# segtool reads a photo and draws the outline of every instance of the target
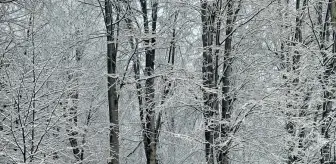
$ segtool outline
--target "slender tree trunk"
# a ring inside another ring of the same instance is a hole
[[[118,33],[119,27],[118,29],[119,23],[119,9],[118,4],[114,4],[109,0],[105,0],[105,22],[107,33],[107,71],[108,75],[107,79],[108,89],[108,104],[109,112],[110,132],[109,136],[110,150],[110,157],[109,164],[119,164],[119,132],[118,111],[118,104],[117,81],[117,77],[115,77],[116,73],[116,61],[118,49],[118,39],[119,31]],[[111,15],[113,14],[113,4],[117,10],[116,12],[116,16]],[[114,22],[114,16],[116,21]]]
[[[172,32],[172,39],[170,43],[168,57],[168,64],[170,68],[170,70],[172,70],[175,62],[176,44],[176,28],[175,25],[173,29]],[[164,84],[166,84],[164,87],[164,91],[162,101],[161,99],[161,104],[165,104],[164,103],[169,93],[173,83],[169,82],[166,85],[168,79],[166,77],[164,80]],[[178,15],[178,14],[176,11],[174,14],[174,24],[176,24],[177,19]]]
[[[35,96],[36,98],[36,92],[37,80],[35,67],[36,61],[35,48],[34,33],[34,29],[35,17],[34,13],[32,13],[30,14],[29,23],[29,29],[27,33],[27,41],[31,42],[32,50],[32,66],[33,64],[32,77],[33,91],[30,101],[29,109],[32,108],[31,133],[31,139],[30,158],[30,162],[33,162],[34,158],[34,155],[33,155],[35,147],[35,142],[34,144],[35,136],[35,124],[36,118],[35,120],[36,111],[35,106],[36,108]]]
[[[172,32],[172,39],[170,43],[169,51],[168,56],[168,64],[169,70],[173,70],[174,68],[176,52],[176,25],[179,12],[175,11],[174,16],[174,26]],[[163,96],[161,102],[161,104],[164,104],[173,86],[172,82],[170,81],[165,77],[164,80],[164,91]],[[166,113],[168,113],[169,123],[167,123],[167,128],[169,132],[175,133],[175,121],[174,110],[171,110]],[[169,146],[168,151],[170,153],[167,155],[171,157],[170,162],[175,163],[176,163],[176,145],[173,144]],[[173,142],[174,139],[172,138],[171,142]]]
[[[228,150],[231,143],[229,138],[230,128],[228,124],[224,124],[218,123],[224,120],[227,123],[231,116],[233,97],[230,94],[230,80],[232,59],[231,55],[232,47],[233,25],[236,18],[235,14],[239,12],[240,8],[240,1],[236,11],[234,8],[235,0],[227,0],[225,6],[226,10],[226,24],[225,31],[226,37],[224,47],[224,52],[222,76],[220,82],[222,82],[221,90],[223,97],[221,111],[219,109],[218,94],[203,89],[204,105],[207,109],[204,110],[205,127],[206,125],[205,134],[205,138],[206,142],[205,147],[206,159],[208,164],[218,163],[223,164],[229,164],[229,152]],[[222,16],[223,4],[222,0],[218,0],[214,2],[201,1],[201,17],[203,29],[202,33],[203,53],[203,65],[202,69],[203,77],[203,83],[204,87],[214,90],[219,89],[218,84],[219,70],[219,50],[221,45],[220,40]],[[224,146],[220,143],[226,143]]]
[[[332,142],[334,141],[330,141],[330,127],[332,122],[332,118],[331,113],[333,109],[332,108],[333,105],[331,100],[335,98],[334,93],[334,81],[331,81],[331,75],[335,74],[334,70],[336,66],[335,51],[336,53],[336,39],[335,32],[336,26],[335,24],[336,20],[336,16],[335,1],[331,0],[329,0],[323,32],[321,35],[322,41],[320,41],[324,43],[329,37],[326,33],[327,33],[328,28],[329,24],[327,23],[331,17],[332,30],[333,32],[333,40],[332,55],[331,57],[327,57],[327,55],[323,53],[322,55],[323,57],[323,62],[325,66],[325,69],[322,83],[324,91],[323,92],[323,99],[324,101],[322,105],[322,122],[321,133],[323,137],[329,141],[327,144],[322,147],[321,152],[321,160],[320,160],[322,164],[333,162],[336,162],[336,161],[333,161],[331,151],[333,145]],[[323,43],[323,48],[324,48],[324,44]],[[332,88],[333,89],[328,89],[328,88]]]
[[[298,92],[303,92],[299,89],[300,81],[300,61],[301,55],[297,48],[303,44],[302,35],[302,26],[304,15],[304,10],[306,9],[308,1],[306,0],[300,1],[302,0],[296,0],[296,6],[295,4],[296,11],[295,28],[294,39],[291,45],[294,49],[293,55],[288,57],[292,59],[292,61],[288,63],[287,68],[288,72],[292,72],[294,79],[288,79],[288,93],[289,99],[293,99],[295,104],[290,103],[286,106],[289,108],[291,117],[296,117],[303,118],[306,116],[306,112],[300,101],[301,98]],[[304,153],[304,145],[303,140],[305,136],[305,129],[300,125],[294,123],[290,118],[286,126],[287,132],[294,137],[298,137],[299,139],[298,143],[293,142],[290,144],[288,160],[287,162],[290,164],[295,163],[302,160]],[[295,149],[298,149],[298,152],[294,152]],[[292,62],[292,65],[288,64]],[[302,2],[302,7],[300,6]]]
[[[129,38],[129,42],[131,47],[135,52],[133,57],[132,58],[133,63],[134,77],[136,81],[135,83],[137,96],[139,105],[140,113],[140,118],[143,118],[143,107],[142,86],[140,80],[140,61],[139,56],[137,51],[138,47],[138,41],[135,42],[135,40],[133,36],[130,36]],[[133,22],[130,18],[126,18],[125,20],[127,24],[127,28],[131,31],[129,32],[134,32],[133,23]]]
[[[291,108],[292,104],[287,101],[291,99],[291,80],[290,76],[288,76],[291,71],[290,53],[289,50],[291,37],[290,33],[285,39],[281,41],[281,52],[280,57],[282,61],[281,65],[281,69],[286,71],[285,72],[282,76],[283,80],[285,81],[284,86],[286,90],[286,108],[287,110]],[[295,128],[295,126],[291,118],[295,116],[296,115],[293,115],[292,111],[285,111],[286,115],[288,119],[286,123],[286,127],[285,127],[288,133],[292,136],[294,136]],[[295,160],[296,157],[292,157],[292,153],[294,150],[294,146],[295,142],[291,140],[287,143],[288,145],[288,157],[287,162],[290,163]],[[286,10],[284,14],[284,18],[282,18],[282,20],[289,21],[288,15],[289,9],[289,1],[285,0],[284,5],[284,7]],[[283,22],[283,23],[280,30],[283,30],[287,31],[289,27],[286,22]],[[281,0],[279,0],[279,3],[281,3]]]
[[[202,69],[203,77],[203,87],[207,88],[211,88],[212,87],[211,83],[213,83],[213,65],[211,53],[211,48],[210,50],[209,45],[210,40],[211,42],[212,36],[208,36],[210,35],[209,26],[209,20],[208,5],[207,1],[203,1],[201,0],[201,16],[203,29],[202,33],[203,53],[203,65]],[[211,126],[211,120],[214,114],[211,108],[212,104],[211,101],[212,95],[205,90],[203,90],[203,95],[205,110],[203,116],[204,114],[205,124],[205,139],[206,141],[205,146],[205,150],[206,160],[208,164],[213,164],[214,162],[213,146],[214,142],[213,136],[213,132],[210,127]]]
[[[79,74],[78,72],[70,71],[68,75],[68,80],[69,82],[74,84],[75,85],[74,89],[70,91],[69,96],[69,101],[71,101],[69,108],[69,124],[70,124],[67,130],[68,131],[70,146],[71,144],[73,154],[75,158],[78,163],[82,163],[84,156],[84,149],[80,147],[80,142],[79,140],[80,136],[78,130],[78,123],[79,93],[78,84],[79,86]],[[75,56],[76,68],[78,68],[81,59],[82,53],[82,47],[78,46],[76,49]],[[77,35],[80,35],[78,30],[76,30],[76,37],[78,37]]]
[[[161,123],[161,117],[160,113],[156,119],[155,109],[154,111],[155,104],[154,100],[155,94],[154,83],[154,79],[155,78],[151,77],[154,73],[155,49],[156,39],[155,35],[156,31],[157,17],[158,2],[155,0],[152,2],[151,9],[151,16],[152,20],[151,27],[151,32],[149,26],[149,20],[147,10],[147,0],[140,0],[141,9],[143,18],[144,31],[148,38],[144,40],[145,44],[145,56],[146,58],[144,74],[147,77],[145,81],[145,86],[144,93],[145,91],[144,104],[144,111],[140,111],[140,116],[142,120],[143,132],[143,140],[144,146],[147,162],[147,164],[158,164],[157,153],[157,146],[159,135],[158,131],[159,131]]]
[[[206,160],[208,164],[212,164],[215,163],[216,159],[215,155],[217,150],[216,146],[219,135],[219,119],[218,98],[218,94],[207,90],[212,89],[217,89],[218,67],[218,56],[219,40],[220,32],[217,26],[221,24],[216,24],[217,16],[221,12],[218,12],[221,1],[213,2],[201,1],[201,11],[202,29],[203,57],[203,64],[202,68],[203,80],[203,86],[205,89],[203,90],[204,108],[205,108],[203,114],[205,126],[205,134],[204,132],[206,142],[205,145],[205,150]],[[213,50],[213,47],[216,47],[216,50]]]
[[[222,103],[222,116],[221,116],[223,120],[227,120],[230,119],[232,111],[232,106],[233,98],[230,94],[230,77],[232,69],[231,66],[232,62],[232,58],[231,54],[232,50],[232,37],[234,18],[234,11],[233,7],[234,3],[234,0],[228,0],[227,3],[227,16],[225,33],[227,37],[225,41],[224,50],[224,56],[223,75],[222,92],[223,96]],[[223,149],[219,157],[221,162],[221,164],[229,164],[228,149],[229,144],[221,148]],[[228,134],[230,131],[230,127],[227,125],[222,125],[221,128],[221,132],[222,138],[228,139]]]

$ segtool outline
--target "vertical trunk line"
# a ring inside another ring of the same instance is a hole
[[[336,63],[335,59],[336,45],[336,32],[335,34],[336,26],[336,13],[335,4],[336,2],[332,0],[329,0],[326,17],[324,30],[323,32],[326,33],[329,24],[326,23],[329,19],[329,16],[331,20],[333,41],[332,54],[331,58],[326,56],[328,55],[323,54],[323,60],[325,67],[325,69],[323,77],[323,90],[324,88],[323,99],[324,101],[322,105],[322,122],[321,133],[323,137],[329,141],[327,144],[322,147],[321,152],[321,163],[327,163],[332,162],[332,156],[331,151],[334,146],[330,140],[329,128],[330,128],[332,121],[332,117],[334,116],[330,116],[331,113],[333,109],[332,108],[333,104],[331,100],[335,98],[334,93],[334,86],[333,82],[330,77],[335,74],[335,67]],[[329,38],[328,32],[327,34],[323,35],[325,39]],[[330,87],[333,89],[329,90],[325,90]]]
[[[227,38],[225,41],[224,48],[224,58],[222,84],[222,93],[223,97],[222,102],[222,107],[221,111],[222,115],[222,120],[226,120],[226,123],[231,117],[233,97],[229,95],[230,89],[230,77],[232,70],[231,66],[232,62],[231,51],[232,53],[232,38],[233,34],[231,34],[233,31],[233,25],[234,13],[233,9],[234,1],[232,0],[228,0],[227,3],[227,15],[225,31]],[[229,162],[229,153],[228,151],[229,143],[222,148],[220,156],[219,156],[221,164],[228,164]],[[230,129],[229,125],[225,124],[224,124],[222,125],[221,126],[221,137],[226,139],[224,140],[229,140],[228,135],[230,133]]]
[[[119,164],[119,133],[118,110],[118,100],[117,85],[116,68],[116,60],[118,49],[119,22],[120,9],[118,3],[114,4],[109,0],[105,0],[105,22],[107,33],[107,71],[108,75],[107,79],[108,85],[108,103],[109,113],[110,131],[109,135],[110,149],[110,155],[109,164]],[[115,23],[113,20],[113,11],[112,6],[115,5],[116,10]]]
[[[147,0],[140,0],[141,9],[143,17],[143,22],[145,35],[147,35],[145,41],[144,39],[145,45],[145,55],[146,59],[145,64],[145,74],[147,77],[145,81],[145,98],[144,96],[145,104],[145,109],[144,113],[139,113],[142,114],[143,134],[143,140],[147,162],[147,164],[158,164],[157,154],[158,130],[159,126],[155,124],[160,124],[161,120],[161,116],[159,113],[157,120],[156,119],[155,110],[154,112],[155,104],[154,99],[155,95],[154,82],[154,78],[150,76],[152,76],[154,72],[155,51],[156,37],[157,15],[158,3],[156,0],[152,2],[151,9],[151,17],[152,19],[151,30],[150,32],[147,8]]]

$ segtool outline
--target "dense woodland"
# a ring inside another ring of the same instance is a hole
[[[336,164],[336,67],[336,0],[0,0],[0,164],[7,164],[145,164],[300,164]]]

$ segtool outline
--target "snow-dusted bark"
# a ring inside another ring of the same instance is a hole
[[[158,3],[156,0],[151,3],[150,8],[151,14],[150,18],[148,12],[149,11],[148,6],[148,0],[140,0],[141,9],[142,13],[144,33],[149,38],[144,39],[145,53],[145,68],[144,73],[146,77],[144,88],[144,97],[142,98],[144,105],[140,112],[140,118],[142,122],[143,133],[142,135],[143,139],[144,149],[146,156],[147,164],[158,164],[157,153],[157,147],[159,136],[159,131],[161,124],[161,115],[156,116],[154,108],[156,103],[154,99],[155,95],[154,81],[154,77],[150,77],[154,75],[154,69],[155,53],[156,37],[157,19]]]
[[[203,88],[204,107],[205,107],[203,116],[205,120],[205,138],[206,142],[205,147],[206,158],[208,163],[220,163],[225,164],[229,163],[229,149],[231,142],[229,135],[232,131],[232,129],[228,123],[231,116],[233,99],[230,88],[230,78],[232,70],[231,66],[232,64],[232,40],[234,32],[233,27],[241,6],[241,1],[229,0],[225,2],[218,0],[213,2],[201,1],[202,38],[203,50],[203,55],[202,53],[203,61],[202,71],[203,77]],[[223,22],[225,22],[225,39],[221,42],[221,31]],[[220,72],[219,61],[223,61],[222,71]],[[222,97],[220,102],[218,94],[221,92]],[[220,49],[224,49],[224,53],[222,56]],[[223,42],[225,48],[221,48]],[[222,17],[226,15],[226,20]],[[223,13],[226,9],[226,14]]]
[[[119,164],[119,132],[118,109],[118,100],[117,85],[116,68],[117,64],[118,44],[119,30],[120,9],[119,2],[115,3],[110,0],[105,0],[105,22],[107,37],[107,71],[108,75],[107,79],[108,95],[108,104],[109,116],[110,130],[109,134],[110,156],[109,164]],[[115,8],[115,10],[112,9]]]
[[[218,117],[219,115],[217,98],[218,96],[214,90],[217,85],[215,82],[215,68],[215,57],[213,53],[213,47],[214,43],[213,39],[215,34],[214,32],[215,26],[215,19],[216,21],[214,2],[201,1],[201,9],[202,31],[202,36],[203,52],[202,56],[203,60],[202,72],[203,76],[203,86],[204,88],[203,93],[204,105],[205,107],[203,116],[205,120],[205,148],[206,160],[208,164],[213,164],[215,161],[214,147],[215,143],[215,136],[218,136],[218,132],[216,126],[218,126]]]
[[[67,102],[67,116],[68,122],[66,126],[67,132],[69,136],[70,147],[71,146],[72,147],[72,151],[75,158],[78,163],[82,163],[84,159],[84,149],[83,149],[81,144],[81,140],[85,140],[82,138],[82,134],[78,132],[79,127],[78,124],[79,105],[79,78],[80,78],[78,69],[74,71],[68,71],[68,81],[73,84],[71,88],[72,88],[68,94]],[[79,69],[80,69],[80,64],[82,56],[83,51],[83,47],[79,46],[77,46],[75,50],[75,57],[74,55],[75,62],[71,62],[72,57],[68,59],[70,64],[74,63],[75,67],[72,68]],[[80,31],[76,29],[75,36],[78,41],[80,37]]]
[[[332,31],[332,42],[333,44],[332,49],[331,56],[329,56],[324,52],[322,52],[323,63],[325,67],[322,76],[322,80],[321,82],[323,89],[322,117],[321,120],[322,121],[321,130],[321,136],[328,141],[324,144],[321,150],[321,163],[326,163],[335,162],[335,155],[332,154],[333,150],[332,150],[335,146],[331,140],[333,140],[331,136],[332,131],[331,128],[335,125],[332,125],[332,118],[334,114],[333,105],[333,99],[335,99],[334,92],[334,84],[333,86],[334,81],[332,77],[336,73],[334,72],[335,66],[335,55],[336,51],[335,47],[336,40],[335,35],[336,37],[335,31],[336,27],[334,22],[336,21],[335,8],[335,1],[329,0],[327,4],[320,4],[320,6],[325,5],[327,10],[325,16],[324,23],[322,18],[319,19],[320,25],[322,27],[320,35],[321,41],[321,50],[326,50],[325,45],[330,37],[330,32],[327,31],[331,23]],[[322,15],[322,10],[320,14]],[[330,19],[330,24],[329,22]]]
[[[285,46],[283,42],[282,45],[288,49],[288,53],[282,54],[286,68],[287,75],[282,76],[286,82],[285,86],[287,87],[287,95],[288,103],[286,104],[288,112],[286,114],[288,118],[286,125],[287,132],[292,136],[293,141],[289,141],[288,156],[287,163],[295,163],[303,160],[305,147],[304,143],[305,131],[304,125],[297,122],[292,118],[299,118],[304,120],[306,116],[306,106],[309,96],[304,98],[304,85],[304,80],[300,78],[301,74],[300,69],[301,63],[300,59],[302,55],[300,51],[300,47],[304,44],[303,41],[303,35],[302,31],[303,27],[303,20],[306,16],[307,0],[296,0],[295,3],[295,11],[296,11],[294,31],[293,36],[290,36],[291,40]]]

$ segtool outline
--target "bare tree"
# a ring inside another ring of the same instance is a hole
[[[222,123],[224,122],[228,122],[231,116],[232,105],[234,97],[232,96],[230,88],[230,82],[232,59],[231,53],[232,49],[233,25],[236,19],[241,6],[241,1],[228,0],[225,4],[222,0],[218,0],[213,2],[201,1],[201,16],[202,24],[203,62],[202,72],[203,74],[203,88],[204,105],[206,109],[204,109],[204,116],[206,129],[205,130],[205,138],[206,142],[205,146],[207,163],[221,163],[225,164],[229,163],[229,148],[232,140],[229,137],[229,133],[231,133],[232,129],[228,123]],[[220,76],[219,65],[220,50],[222,45],[225,41],[224,50],[222,72],[222,76]],[[221,32],[224,12],[226,7],[225,35],[225,39],[221,42]],[[221,95],[223,96],[221,102],[221,111],[219,111],[219,98],[217,89],[221,88]],[[237,7],[233,6],[237,3]],[[219,87],[219,83],[221,83],[221,87]],[[224,145],[220,143],[227,143]]]
[[[320,14],[318,12],[318,21],[321,28],[320,37],[320,44],[321,54],[323,58],[323,64],[325,67],[322,77],[321,83],[323,88],[323,93],[322,114],[322,118],[321,135],[329,141],[322,147],[321,152],[321,163],[328,163],[336,159],[332,159],[332,148],[335,145],[330,142],[331,134],[330,136],[331,131],[330,128],[332,123],[333,107],[332,99],[335,99],[334,93],[334,89],[333,81],[331,76],[335,74],[334,70],[335,68],[335,58],[336,46],[335,20],[336,22],[335,13],[335,1],[329,0],[326,6],[326,13],[324,22],[323,23],[322,14],[323,4],[319,3]],[[329,39],[330,32],[328,32],[331,24],[332,26],[332,34],[333,38],[332,55],[328,56],[324,51],[327,49],[325,45]]]
[[[113,2],[110,0],[105,0],[105,23],[107,35],[107,71],[108,75],[107,79],[108,85],[108,104],[109,112],[110,132],[109,136],[110,150],[110,159],[109,164],[119,164],[119,136],[118,138],[119,133],[118,110],[118,102],[117,83],[116,70],[118,47],[119,26],[120,16],[120,7],[118,3]],[[115,13],[113,9],[117,10]],[[112,15],[115,14],[117,15]]]
[[[78,127],[79,95],[79,78],[80,78],[78,70],[76,71],[69,70],[68,73],[68,81],[72,84],[74,85],[68,94],[68,98],[67,107],[68,120],[67,131],[69,136],[69,140],[75,159],[81,164],[84,158],[84,149],[80,147],[80,140],[81,136],[78,131]],[[74,57],[75,61],[75,68],[79,69],[80,64],[83,51],[83,47],[79,46],[77,46],[75,52],[75,56],[70,58],[70,62]],[[80,31],[76,28],[75,36],[77,41],[79,42],[80,35]],[[69,63],[72,64],[72,62]]]
[[[141,9],[142,13],[144,33],[149,36],[153,36],[144,39],[145,49],[145,56],[146,60],[145,65],[145,69],[144,73],[146,77],[144,89],[145,95],[143,99],[144,101],[144,108],[140,112],[140,118],[142,122],[143,132],[143,141],[147,162],[147,164],[154,164],[158,163],[157,154],[157,145],[159,133],[158,133],[161,123],[161,115],[156,116],[154,108],[155,107],[155,103],[154,99],[155,95],[154,82],[154,77],[150,77],[154,75],[155,48],[156,40],[155,36],[157,25],[157,17],[158,3],[156,0],[152,2],[150,10],[151,10],[151,17],[149,17],[148,14],[148,4],[147,0],[140,0]],[[151,27],[150,29],[149,19],[151,18]]]

